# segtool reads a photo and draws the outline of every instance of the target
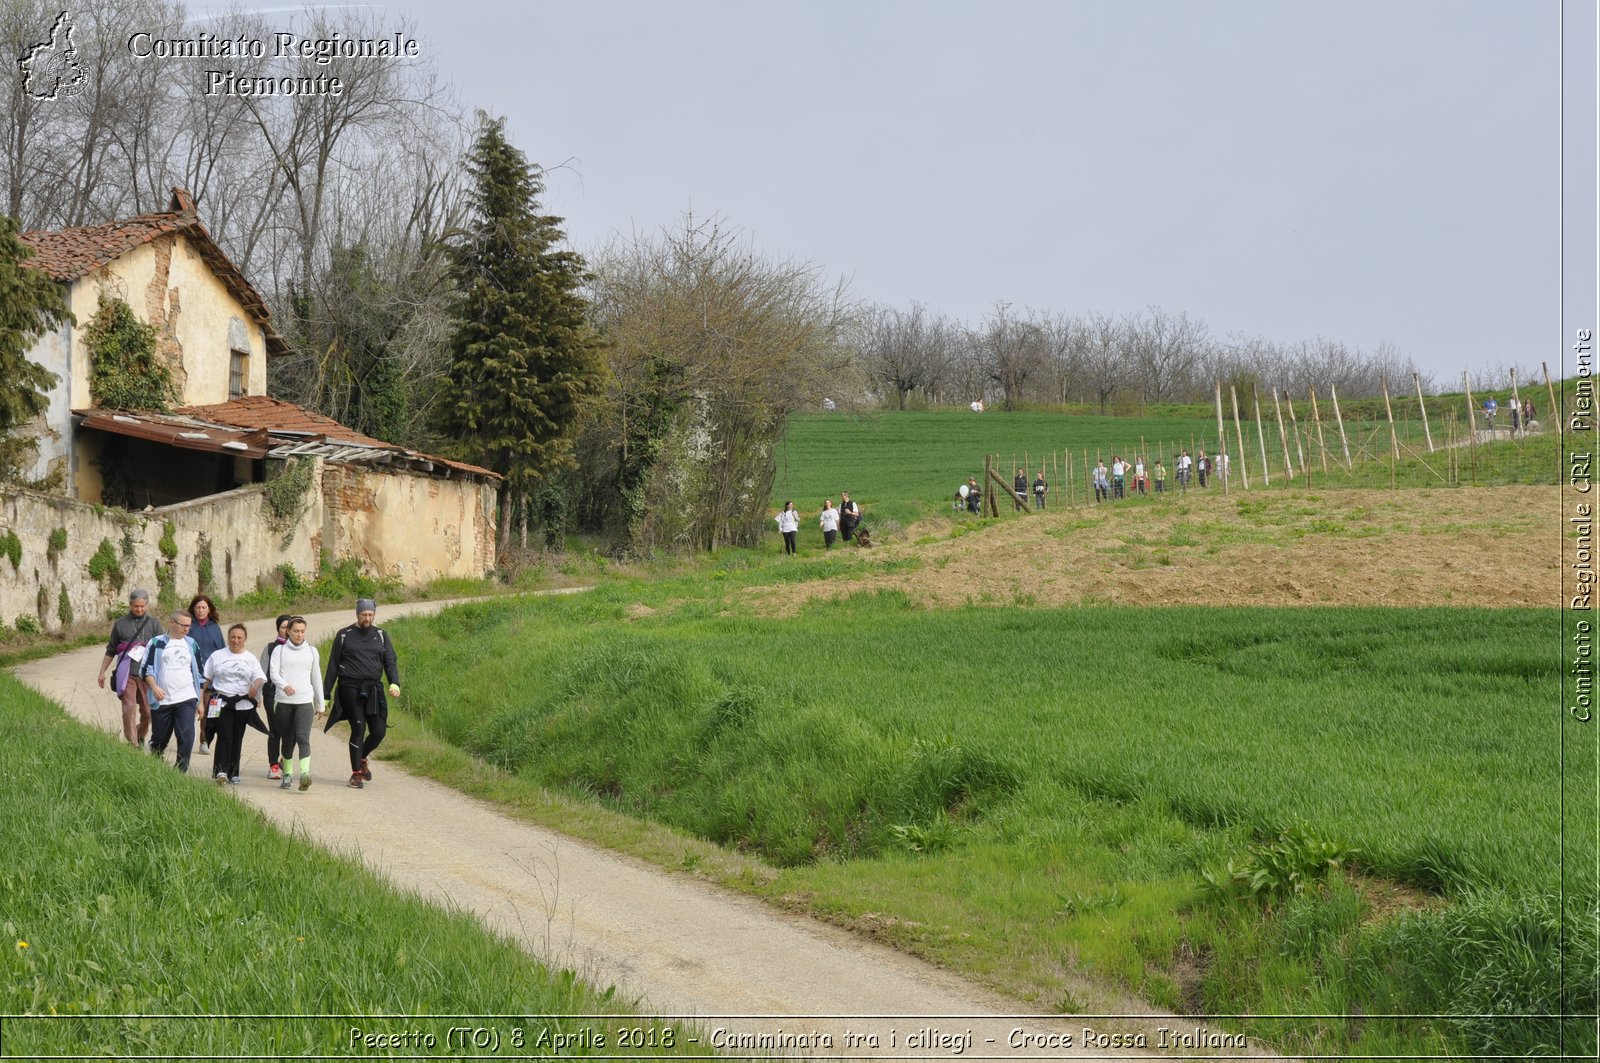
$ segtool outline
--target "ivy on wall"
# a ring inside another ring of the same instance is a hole
[[[90,355],[90,388],[92,401],[102,408],[166,412],[179,398],[168,368],[157,356],[157,333],[154,328],[140,321],[126,302],[102,293],[97,311],[85,331],[85,343]]]

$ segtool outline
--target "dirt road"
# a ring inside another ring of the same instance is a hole
[[[283,791],[265,777],[264,740],[252,733],[245,747],[246,779],[234,792],[280,827],[364,862],[401,887],[475,913],[536,956],[601,985],[612,984],[658,1014],[699,1019],[706,1042],[741,1055],[807,1054],[861,1058],[1095,1058],[1141,1054],[1126,1047],[1084,1045],[1085,1027],[1104,1034],[1141,1032],[1154,1050],[1163,1030],[1193,1038],[1195,1021],[1157,1016],[1148,1005],[1088,987],[1080,998],[1102,1001],[1122,1019],[1016,1019],[1029,1009],[893,950],[698,881],[509,818],[470,798],[381,762],[365,790],[348,789],[342,739],[316,731],[313,738],[315,785],[306,793]],[[17,676],[98,728],[121,735],[115,699],[94,684],[102,648],[93,647],[16,667]],[[343,613],[309,616],[312,637],[322,638],[351,619]],[[380,618],[436,611],[438,603],[386,606]],[[210,760],[196,755],[194,772],[199,786]],[[1179,1059],[1202,1053],[1152,1051],[1152,1055]]]

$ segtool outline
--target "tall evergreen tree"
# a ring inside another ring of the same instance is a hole
[[[603,388],[604,366],[600,343],[588,320],[589,305],[578,289],[587,279],[585,262],[575,251],[558,249],[564,238],[559,218],[539,213],[538,198],[544,191],[538,170],[505,138],[504,119],[480,115],[481,129],[465,163],[473,183],[470,221],[454,251],[452,274],[458,297],[452,311],[456,322],[441,428],[459,444],[461,453],[506,477],[501,491],[500,548],[508,546],[513,500],[529,496],[556,471],[571,465],[571,445],[583,406]]]
[[[57,376],[27,357],[38,337],[63,321],[74,320],[60,287],[43,271],[26,267],[23,261],[33,253],[19,238],[20,226],[14,218],[0,216],[0,481],[16,480],[35,443],[18,435],[17,430],[48,407],[46,391],[57,383]]]

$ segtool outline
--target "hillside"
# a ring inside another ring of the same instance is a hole
[[[886,571],[751,590],[752,598],[774,612],[791,612],[811,600],[893,587],[926,605],[1005,604],[1056,606],[1098,603],[1149,604],[1554,606],[1560,599],[1560,489],[1543,485],[1406,491],[1358,490],[1241,493],[1201,492],[1057,510],[984,522],[959,513],[922,520],[874,551],[876,561],[903,560]],[[817,532],[808,528],[802,535],[803,551],[820,552]]]

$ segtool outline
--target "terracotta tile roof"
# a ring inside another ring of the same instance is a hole
[[[188,229],[194,221],[172,213],[153,213],[95,226],[76,227],[60,231],[35,231],[22,234],[21,239],[35,252],[26,265],[46,271],[55,281],[68,282],[84,276],[130,251],[160,236]]]
[[[486,468],[409,450],[358,432],[333,419],[286,401],[265,396],[246,396],[226,403],[182,408],[175,413],[219,424],[254,430],[264,429],[271,435],[293,435],[319,438],[330,442],[383,449],[412,459],[444,466],[461,473],[499,480],[499,475]]]
[[[329,441],[388,448],[394,445],[358,432],[329,417],[286,401],[266,396],[245,396],[225,403],[181,408],[177,412],[209,421],[254,429],[264,429],[281,433],[304,433],[326,437]]]
[[[269,355],[287,353],[288,345],[270,324],[270,312],[263,298],[226,256],[199,218],[193,198],[184,189],[173,189],[169,210],[91,226],[80,226],[58,231],[39,230],[21,234],[21,240],[35,252],[24,264],[44,271],[58,282],[68,283],[89,274],[142,245],[170,234],[180,234],[192,242],[198,253],[229,290],[265,330]]]

